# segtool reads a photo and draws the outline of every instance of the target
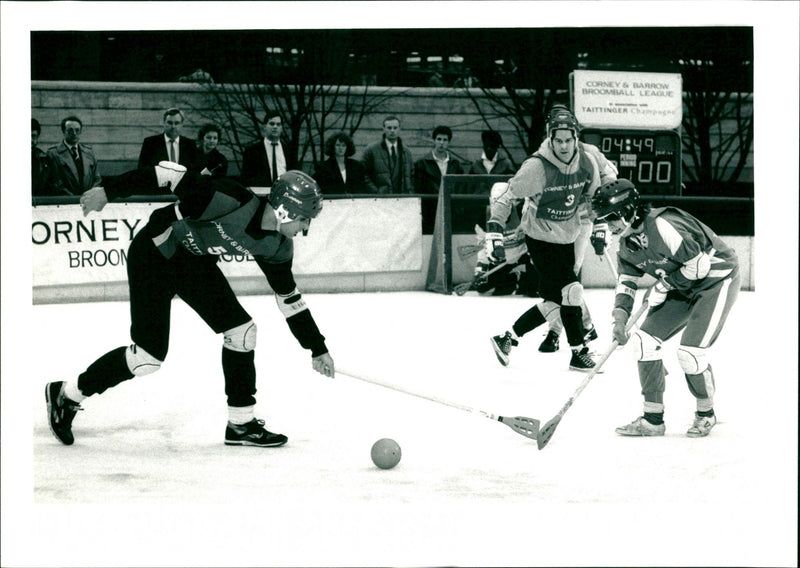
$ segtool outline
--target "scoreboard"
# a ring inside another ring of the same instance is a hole
[[[618,177],[630,180],[643,195],[681,195],[681,170],[682,164],[680,135],[674,130],[634,130],[599,128],[584,128],[580,133],[580,139],[584,142],[598,147],[608,160],[615,164],[619,172]]]
[[[603,70],[576,69],[570,75],[570,93],[575,117],[583,128],[580,134],[581,141],[597,146],[604,155],[617,166],[620,178],[629,179],[643,195],[681,195],[682,154],[681,131],[683,108],[683,83],[681,74],[627,70]]]

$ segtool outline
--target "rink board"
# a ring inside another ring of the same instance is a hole
[[[293,269],[300,289],[309,292],[424,291],[431,252],[431,236],[421,234],[421,201],[417,198],[377,199],[347,199],[326,201],[323,214],[313,222],[308,236],[296,238]],[[163,207],[164,203],[111,203],[102,212],[83,217],[77,205],[38,206],[32,209],[32,299],[35,304],[92,301],[126,300],[128,296],[126,267],[128,248],[133,237],[145,224],[152,209]],[[238,294],[272,293],[263,275],[251,257],[240,255],[220,255],[221,267]],[[616,281],[605,257],[599,257],[590,251],[586,254],[581,281],[586,288],[611,287]],[[753,268],[754,237],[723,237],[738,253],[742,274],[742,290],[753,290],[755,286]],[[471,280],[476,260],[475,256],[462,259],[454,252],[452,261],[454,284]],[[461,245],[477,243],[476,236],[456,234],[452,238],[454,251]],[[610,249],[612,257],[617,245],[613,242]]]

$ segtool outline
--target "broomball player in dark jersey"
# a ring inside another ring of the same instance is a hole
[[[224,444],[268,447],[285,445],[288,437],[267,431],[264,421],[254,417],[256,385],[254,350],[256,343],[256,324],[240,304],[217,263],[220,254],[250,254],[265,275],[291,331],[303,348],[310,350],[313,370],[333,378],[335,366],[320,332],[295,283],[292,272],[293,238],[300,230],[305,233],[322,208],[322,195],[316,181],[301,171],[288,171],[272,187],[269,197],[260,197],[230,178],[217,179],[194,173],[175,163],[161,162],[158,166],[127,172],[103,186],[91,189],[80,198],[84,214],[102,210],[109,200],[136,194],[151,194],[166,186],[178,197],[178,202],[153,211],[146,226],[133,238],[128,255],[128,274],[131,312],[131,345],[119,347],[100,357],[75,379],[48,383],[45,390],[50,429],[65,446],[73,443],[72,422],[84,398],[102,393],[126,380],[158,371],[168,352],[171,300],[177,293],[223,340],[221,356],[229,412]]]
[[[740,286],[740,273],[736,252],[707,226],[683,210],[672,207],[651,208],[649,204],[641,203],[635,186],[628,180],[622,179],[602,185],[593,196],[592,207],[599,221],[608,223],[611,232],[620,238],[618,254],[618,280],[612,314],[614,320],[613,337],[621,346],[631,340],[637,359],[639,378],[644,399],[643,415],[629,424],[615,429],[622,436],[664,436],[664,413],[665,369],[663,363],[663,343],[682,331],[677,356],[690,392],[696,398],[696,411],[693,423],[685,434],[693,438],[707,436],[716,423],[714,408],[715,380],[706,352],[716,341],[737,298]],[[646,274],[658,279],[647,295],[649,310],[640,328],[630,336],[626,329],[640,281]]]

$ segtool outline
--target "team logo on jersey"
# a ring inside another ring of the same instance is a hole
[[[636,233],[629,236],[625,239],[626,245],[630,252],[636,252],[640,250],[648,248],[648,239],[646,234],[643,232],[641,233]]]

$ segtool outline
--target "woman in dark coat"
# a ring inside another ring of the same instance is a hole
[[[325,145],[325,154],[330,157],[317,165],[313,177],[320,187],[324,194],[358,194],[367,192],[364,179],[365,169],[362,163],[350,157],[355,154],[355,147],[351,137],[342,131],[328,138]]]
[[[198,134],[197,145],[200,155],[201,174],[206,175],[210,175],[215,178],[225,177],[227,175],[228,161],[223,154],[216,149],[221,138],[221,130],[215,124],[206,124],[199,130]]]

